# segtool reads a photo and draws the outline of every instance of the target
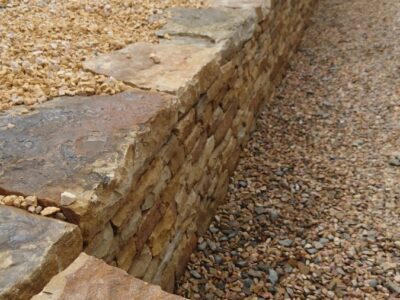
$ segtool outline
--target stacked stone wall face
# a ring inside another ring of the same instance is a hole
[[[123,206],[117,210],[99,233],[87,243],[86,252],[101,258],[110,264],[120,267],[134,276],[160,285],[167,290],[173,290],[175,279],[181,275],[187,262],[197,243],[197,236],[206,230],[219,205],[226,195],[229,177],[233,172],[238,161],[241,149],[255,125],[255,120],[262,104],[270,98],[281,79],[287,64],[301,38],[314,2],[314,0],[284,1],[272,1],[270,8],[258,7],[254,10],[260,14],[249,21],[253,30],[250,36],[236,45],[230,41],[216,54],[204,68],[199,76],[204,76],[182,92],[177,104],[171,108],[179,111],[176,122],[165,136],[157,137],[163,144],[150,156],[145,158],[143,166],[133,178],[132,188],[128,194]]]

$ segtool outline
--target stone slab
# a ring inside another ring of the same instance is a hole
[[[191,81],[210,63],[217,52],[217,48],[213,47],[207,47],[197,44],[171,44],[167,43],[163,44],[135,43],[117,51],[99,56],[84,62],[84,68],[93,72],[113,77],[126,83],[142,89],[155,90],[171,93],[175,93],[181,88]]]
[[[192,8],[171,8],[166,13],[169,17],[166,24],[156,33],[158,36],[163,37],[167,35],[172,36],[189,37],[209,40],[214,43],[218,43],[231,37],[242,29],[243,22],[249,17],[250,13],[248,10],[239,10],[215,8],[209,8],[202,9]]]
[[[108,265],[101,260],[95,258],[82,253],[68,268],[54,277],[44,288],[42,292],[32,298],[34,300],[47,300],[70,299],[78,300],[97,299],[105,299],[124,300],[128,299],[143,300],[156,300],[160,299],[171,300],[183,300],[184,298],[164,292],[159,286],[152,285],[128,275],[125,271]]]
[[[154,129],[151,133],[169,132],[168,122],[175,122],[173,115],[169,115],[170,96],[141,91],[130,91],[112,96],[77,97],[54,100],[38,107],[35,111],[22,115],[14,114],[13,111],[0,115],[0,192],[12,194],[36,195],[43,206],[60,206],[69,221],[81,225],[84,237],[102,228],[97,228],[99,222],[105,222],[102,217],[107,215],[106,209],[116,204],[123,195],[111,192],[118,189],[117,182],[130,179],[126,169],[122,170],[137,139],[137,132],[144,128],[151,122],[157,123],[159,130]],[[65,206],[61,204],[61,194],[66,191],[76,196],[75,202]],[[109,186],[111,191],[103,200],[99,194],[107,191]],[[157,143],[162,143],[162,137],[156,136]],[[93,222],[85,227],[81,222]],[[143,155],[150,154],[151,150],[143,151]],[[119,171],[125,174],[119,176]],[[126,189],[130,188],[129,182]]]
[[[82,238],[78,227],[74,225],[53,219],[37,216],[15,208],[4,206],[0,206],[0,299],[30,299],[30,297],[39,292],[50,279],[56,274],[64,269],[78,256],[82,249]]]
[[[242,9],[255,9],[257,14],[259,17],[259,21],[263,20],[269,13],[271,9],[271,0],[207,0],[206,2],[208,6],[213,7],[223,8]]]

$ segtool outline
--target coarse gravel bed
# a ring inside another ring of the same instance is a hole
[[[286,78],[273,99],[268,102],[258,121],[258,127],[241,157],[237,170],[231,180],[227,202],[222,206],[206,234],[198,240],[198,251],[191,256],[191,260],[177,290],[180,295],[195,299],[400,299],[400,23],[400,0],[321,0],[298,52],[293,58]]]
[[[86,58],[120,49],[126,45],[135,42],[157,42],[157,38],[154,33],[162,25],[161,21],[149,21],[150,16],[163,13],[167,8],[175,6],[186,7],[199,7],[203,5],[201,0],[32,0],[0,0],[0,111],[5,110],[15,105],[31,105],[43,102],[58,96],[75,95],[114,94],[129,88],[121,82],[106,76],[93,74],[82,69],[82,63]]]

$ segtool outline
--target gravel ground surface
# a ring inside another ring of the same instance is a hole
[[[259,126],[244,152],[237,170],[231,182],[226,205],[222,206],[207,233],[199,239],[197,253],[193,254],[184,277],[178,287],[178,294],[196,299],[400,299],[400,0],[322,0],[297,54],[292,60],[291,67],[275,98],[269,101],[258,122]]]
[[[191,6],[195,7],[201,5],[202,0],[98,0],[94,1],[84,0],[27,0],[23,1],[9,0],[0,0],[0,111],[7,109],[13,105],[25,104],[29,105],[45,101],[53,97],[67,95],[76,95],[111,94],[125,90],[127,87],[112,78],[92,74],[83,70],[81,64],[83,60],[94,55],[119,49],[128,44],[139,41],[157,42],[154,31],[160,27],[160,22],[149,22],[149,17],[154,14],[159,14],[168,7],[175,6]]]

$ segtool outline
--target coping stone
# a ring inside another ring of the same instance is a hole
[[[66,97],[51,101],[37,107],[35,111],[23,115],[15,114],[12,110],[4,114],[0,114],[0,192],[8,194],[37,195],[40,205],[60,207],[69,221],[80,225],[85,240],[96,233],[110,218],[116,207],[131,187],[129,180],[129,172],[133,167],[133,161],[129,166],[125,166],[126,162],[133,159],[131,152],[135,151],[135,163],[141,160],[140,156],[147,157],[161,144],[177,120],[177,113],[170,109],[172,96],[143,91],[129,91],[120,94],[109,96],[77,97]],[[61,194],[66,191],[75,195],[77,200],[69,205],[61,205]],[[153,139],[141,144],[138,140],[138,134],[141,130],[146,132]],[[126,181],[125,190],[119,190],[118,182]],[[141,153],[136,153],[136,148],[142,149]],[[142,150],[147,145],[148,149]]]
[[[179,89],[184,87],[189,83],[210,64],[218,51],[217,47],[208,47],[198,44],[172,44],[166,43],[158,44],[142,43],[133,43],[120,50],[98,56],[88,60],[83,63],[84,68],[95,73],[111,76],[132,86],[143,89],[152,90],[176,94]],[[158,63],[153,59],[157,57]]]

